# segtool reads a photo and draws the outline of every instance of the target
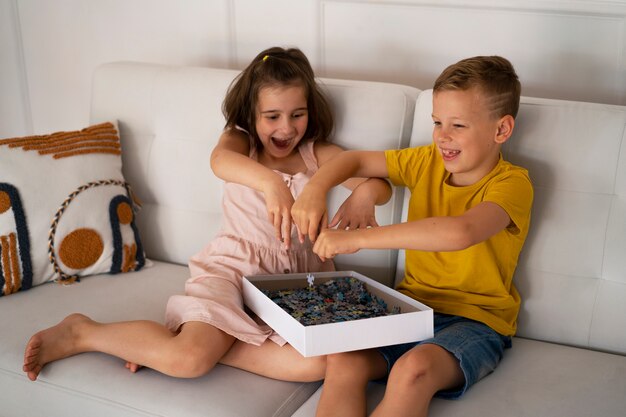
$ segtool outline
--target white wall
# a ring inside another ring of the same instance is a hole
[[[482,54],[498,54],[508,57],[514,64],[521,78],[525,95],[626,105],[626,0],[601,1],[527,0],[378,0],[183,0],[0,0],[0,137],[15,136],[84,127],[88,120],[91,74],[99,63],[117,60],[129,60],[176,64],[241,68],[260,50],[273,45],[298,46],[306,53],[320,76],[399,82],[428,89],[444,67],[464,57]]]
[[[16,4],[9,0],[0,0],[0,123],[0,137],[21,135],[32,130],[31,114],[28,104],[27,90],[21,45],[19,21],[16,15],[17,11]]]

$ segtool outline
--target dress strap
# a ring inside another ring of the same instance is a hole
[[[315,155],[314,150],[315,140],[307,140],[306,142],[299,145],[298,149],[303,160],[307,168],[307,172],[312,175],[317,171],[319,166],[317,159]]]

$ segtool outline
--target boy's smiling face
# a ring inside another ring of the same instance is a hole
[[[451,185],[464,186],[476,183],[490,172],[498,162],[501,144],[505,142],[512,132],[514,121],[511,115],[499,118],[493,115],[487,100],[478,88],[473,87],[467,90],[446,90],[435,92],[433,96],[433,140],[443,160],[445,168],[451,174],[449,181]]]

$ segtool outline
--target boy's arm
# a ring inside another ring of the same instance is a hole
[[[378,177],[364,177],[353,175],[338,183],[346,188],[354,190],[365,182],[373,183],[371,191],[377,194],[376,204],[385,204],[391,196],[391,190],[388,186],[388,182]],[[353,153],[357,155],[358,151],[347,151],[335,144],[317,141],[315,151],[320,169],[329,162],[334,159],[340,154],[347,153]],[[328,170],[328,168],[324,168],[323,172]],[[332,165],[329,169],[334,169]],[[366,188],[370,187],[369,183]],[[346,158],[345,154],[342,158]]]
[[[323,260],[331,258],[338,254],[353,253],[361,249],[407,249],[427,251],[451,251],[462,250],[485,240],[506,228],[511,222],[509,215],[503,208],[492,202],[482,202],[460,216],[438,217],[426,218],[414,221],[368,229],[350,230],[335,230],[329,229],[322,231],[314,246],[314,251]]]
[[[388,184],[379,178],[388,177],[384,152],[380,151],[343,151],[324,162],[320,161],[320,168],[307,184],[292,207],[292,217],[302,236],[307,234],[312,242],[316,240],[320,224],[325,224],[328,217],[327,211],[326,196],[330,188],[343,183],[350,188],[350,182],[358,185],[357,193],[367,193],[375,204],[383,204],[391,197],[391,190]],[[363,179],[377,176],[370,181]],[[357,180],[353,177],[362,177]]]
[[[223,132],[211,155],[211,167],[216,176],[225,181],[241,184],[262,192],[265,198],[269,221],[274,225],[275,234],[278,239],[284,242],[285,247],[289,248],[291,235],[291,219],[290,210],[294,200],[292,194],[279,175],[272,170],[266,167],[249,157],[249,138],[245,133],[235,129],[230,129]]]

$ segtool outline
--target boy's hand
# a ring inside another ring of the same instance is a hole
[[[300,242],[304,242],[305,237],[308,235],[311,242],[315,242],[320,230],[327,228],[328,216],[325,194],[320,190],[309,184],[303,189],[291,208],[291,215],[297,228]]]
[[[359,243],[359,236],[362,231],[356,230],[347,230],[325,229],[321,231],[321,232],[317,240],[314,245],[313,250],[320,258],[323,261],[334,258],[338,254],[348,254],[357,252],[361,247]]]
[[[275,235],[280,241],[284,243],[285,248],[289,248],[291,241],[291,230],[292,224],[291,209],[294,203],[294,200],[290,190],[284,182],[279,177],[278,181],[274,182],[266,187],[263,192],[265,197],[267,211],[269,221],[274,225],[275,231]]]

